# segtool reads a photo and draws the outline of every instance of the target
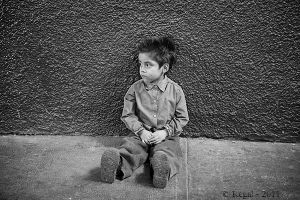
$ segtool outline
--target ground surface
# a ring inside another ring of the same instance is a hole
[[[100,158],[106,147],[117,146],[120,141],[119,137],[60,136],[0,136],[0,199],[26,199],[31,200],[44,199],[48,200],[103,199],[124,199],[128,200],[141,199],[247,199],[300,199],[300,165],[299,161],[300,155],[300,144],[255,142],[203,139],[204,138],[193,139],[181,138],[181,146],[183,153],[181,173],[172,179],[164,190],[153,188],[149,173],[149,166],[145,165],[139,168],[133,176],[127,179],[110,184],[100,182],[99,171]]]

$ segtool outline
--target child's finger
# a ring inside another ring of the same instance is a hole
[[[152,133],[149,137],[149,139],[154,137],[154,135]]]
[[[146,142],[147,143],[149,144],[150,142],[150,138],[149,137],[145,140]]]
[[[151,139],[148,140],[149,143],[153,143],[154,141]]]
[[[155,142],[155,141],[157,138],[155,136],[149,139],[150,142]]]
[[[157,144],[161,143],[161,140],[157,140],[155,144]]]
[[[164,140],[161,138],[159,138],[157,142],[157,144],[162,142]]]
[[[158,144],[158,141],[157,140],[152,143],[157,144]]]

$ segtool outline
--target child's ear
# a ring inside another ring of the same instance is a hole
[[[162,66],[163,68],[163,72],[166,73],[169,69],[169,65],[170,64],[166,63]]]

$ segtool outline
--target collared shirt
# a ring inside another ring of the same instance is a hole
[[[170,136],[177,136],[182,133],[182,128],[187,124],[189,120],[185,97],[182,88],[177,84],[166,76],[162,81],[161,81],[155,85],[147,85],[142,79],[134,83],[129,89],[126,94],[124,98],[124,105],[121,120],[125,123],[126,127],[137,135],[141,130],[145,129],[149,130],[154,129],[159,130],[165,128]]]

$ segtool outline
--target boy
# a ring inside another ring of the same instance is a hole
[[[140,74],[142,79],[134,83],[127,92],[124,98],[124,107],[121,119],[129,130],[133,133],[131,137],[124,138],[120,147],[106,150],[103,154],[101,160],[101,165],[100,174],[102,182],[113,183],[116,177],[121,180],[126,178],[132,175],[133,171],[139,167],[149,159],[151,168],[151,175],[153,178],[153,186],[160,188],[165,188],[170,178],[179,172],[180,164],[179,158],[182,154],[179,142],[179,137],[183,127],[187,124],[189,120],[185,98],[182,88],[177,84],[168,78],[166,74],[172,67],[172,65],[176,62],[175,47],[173,40],[166,37],[164,38],[148,39],[141,43],[138,48],[138,57],[140,68]]]

